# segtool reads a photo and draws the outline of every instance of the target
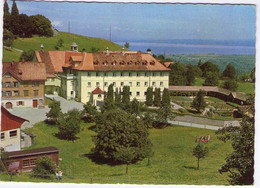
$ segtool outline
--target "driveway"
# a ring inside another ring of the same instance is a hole
[[[50,109],[49,110],[48,106],[44,106],[46,107],[41,109],[33,108],[15,108],[9,111],[13,114],[23,118],[29,120],[30,122],[26,124],[21,129],[33,127],[34,124],[38,122],[43,121],[47,118],[46,115],[47,111],[48,113]],[[47,97],[61,102],[61,108],[63,113],[67,113],[66,112],[75,108],[81,110],[83,109],[83,104],[78,102],[73,101],[69,101],[61,97],[54,95],[49,95],[45,97]]]

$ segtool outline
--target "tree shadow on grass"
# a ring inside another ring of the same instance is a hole
[[[64,136],[59,133],[53,133],[54,136],[61,140],[71,141],[74,142],[78,139],[81,137],[76,137],[73,139],[64,137]]]
[[[184,168],[188,169],[197,170],[197,168],[193,166],[181,166]]]
[[[45,119],[44,122],[47,126],[56,126],[56,123],[53,121],[51,121],[47,119]]]
[[[83,154],[79,155],[82,157],[86,157],[92,161],[93,162],[97,164],[101,164],[99,165],[106,164],[112,166],[120,165],[122,163],[114,161],[110,159],[107,159],[97,154],[93,153],[88,153],[90,154]]]

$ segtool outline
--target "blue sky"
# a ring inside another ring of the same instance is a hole
[[[109,39],[109,30],[110,24],[112,29],[112,41],[154,40],[185,39],[214,39],[218,40],[251,39],[255,40],[255,28],[256,12],[254,6],[244,5],[216,5],[174,4],[134,4],[102,3],[79,3],[57,2],[25,2],[17,1],[18,8],[20,12],[29,15],[41,14],[49,18],[57,29],[61,31],[68,31],[68,21],[70,21],[71,28],[71,32],[87,36]],[[12,2],[9,2],[9,7],[11,10]]]

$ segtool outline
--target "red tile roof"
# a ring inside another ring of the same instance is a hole
[[[171,67],[169,66],[176,63],[175,62],[165,62],[164,64],[167,68]]]
[[[14,129],[16,129],[20,128],[22,124],[26,121],[29,121],[27,120],[22,118],[14,115],[12,114],[2,106],[1,107],[1,131],[6,131]]]
[[[42,81],[46,80],[46,75],[45,64],[36,62],[3,62],[2,71],[2,75],[9,73],[17,79],[23,81]]]
[[[94,94],[103,94],[105,92],[98,87],[96,89],[91,92]]]
[[[171,71],[158,61],[151,55],[146,53],[136,52],[127,52],[123,53],[118,51],[110,51],[108,55],[104,52],[90,53],[81,52],[63,51],[39,51],[34,53],[39,61],[46,64],[46,72],[52,74],[62,72],[62,67],[69,68],[77,70],[98,71],[110,71],[114,70],[125,71],[132,71],[130,70],[136,71],[140,70],[141,71]],[[75,65],[70,61],[79,62],[78,66],[73,66]]]
[[[59,149],[55,147],[51,146],[50,147],[40,148],[32,149],[28,150],[18,151],[6,152],[7,156],[9,159],[13,158],[29,156],[43,154],[45,154],[59,152]]]

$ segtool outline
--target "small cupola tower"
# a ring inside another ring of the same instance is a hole
[[[71,45],[71,51],[78,52],[78,46],[74,41]]]

